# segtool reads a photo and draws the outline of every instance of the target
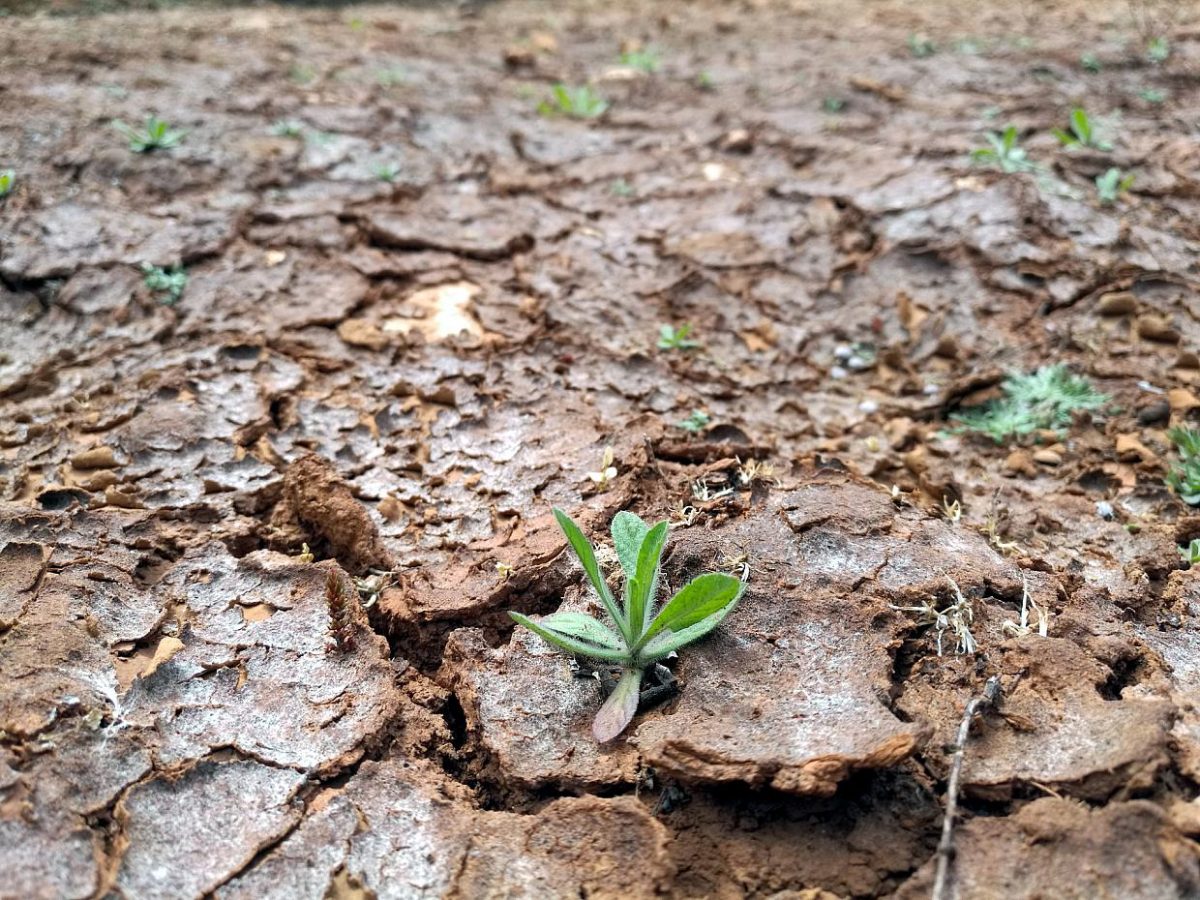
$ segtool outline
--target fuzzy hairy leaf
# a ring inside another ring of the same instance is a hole
[[[643,644],[664,630],[679,632],[732,605],[740,598],[745,585],[738,578],[722,573],[710,573],[696,577],[673,596],[654,619],[641,639]]]
[[[641,546],[651,527],[635,513],[620,511],[614,516],[611,527],[612,536],[617,554],[627,580],[636,577],[638,556]]]
[[[666,630],[660,633],[643,647],[638,656],[638,664],[644,666],[663,658],[683,647],[703,637],[715,629],[737,605],[737,599],[716,612],[701,620],[677,631]]]
[[[628,653],[602,646],[547,628],[523,615],[510,611],[509,615],[514,621],[530,630],[551,644],[574,654],[607,662],[622,663],[628,661]]]
[[[593,735],[598,742],[605,743],[615,738],[625,729],[636,713],[640,697],[640,687],[643,673],[641,669],[628,669],[623,674],[616,687],[599,710],[593,722]]]
[[[1095,390],[1086,379],[1075,375],[1063,364],[1041,368],[1030,374],[1015,373],[1007,377],[1001,386],[1005,396],[982,406],[964,409],[950,417],[959,424],[954,432],[975,431],[988,435],[998,444],[1009,438],[1044,429],[1063,430],[1070,422],[1074,411],[1102,409],[1108,402],[1110,397]]]
[[[636,643],[648,627],[658,586],[661,555],[669,532],[669,522],[663,521],[658,523],[647,532],[639,549],[636,565],[636,576],[631,583],[629,597],[628,617],[631,636]]]
[[[539,623],[542,627],[563,635],[575,638],[603,647],[624,652],[626,648],[620,635],[593,617],[581,612],[561,611],[542,618]]]
[[[587,576],[602,603],[626,640],[629,641],[630,633],[628,624],[609,590],[598,565],[592,545],[576,524],[560,509],[556,508],[552,511],[560,527],[584,569]]]

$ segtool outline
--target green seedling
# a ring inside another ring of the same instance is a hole
[[[1026,151],[1018,145],[1018,134],[1016,126],[1008,125],[1003,133],[987,132],[984,137],[989,146],[975,149],[971,154],[972,161],[977,164],[995,167],[1007,173],[1025,172],[1035,170],[1035,166],[1027,157]]]
[[[695,79],[695,84],[697,88],[703,91],[711,91],[715,89],[715,81],[711,73],[706,70],[702,70],[697,75]]]
[[[610,190],[615,196],[622,197],[630,197],[635,193],[634,189],[626,179],[621,178],[613,181],[610,186]]]
[[[725,573],[701,574],[683,587],[654,614],[661,573],[661,558],[670,526],[665,520],[651,526],[632,512],[619,512],[612,521],[612,537],[625,581],[620,603],[614,598],[602,573],[593,547],[576,523],[560,510],[554,508],[554,516],[611,621],[610,625],[581,612],[558,612],[536,621],[512,611],[512,619],[557,647],[575,655],[621,669],[621,678],[594,718],[592,732],[597,741],[604,743],[619,736],[636,714],[644,672],[651,665],[712,632],[733,610],[744,592],[745,582]]]
[[[1084,52],[1080,58],[1080,65],[1086,71],[1093,74],[1101,72],[1102,66],[1097,54],[1090,52]]]
[[[845,108],[847,102],[839,97],[827,97],[822,100],[822,110],[828,113],[835,114],[842,112]]]
[[[1069,131],[1058,128],[1052,129],[1052,132],[1062,145],[1069,149],[1089,148],[1105,152],[1112,150],[1112,144],[1101,137],[1097,128],[1083,108],[1077,106],[1071,112]]]
[[[1196,566],[1200,565],[1200,538],[1192,539],[1188,545],[1179,547],[1182,560],[1192,566]]]
[[[1148,42],[1146,56],[1147,60],[1153,64],[1157,65],[1167,61],[1171,54],[1170,45],[1166,38],[1160,37],[1155,37]]]
[[[113,121],[113,127],[128,140],[130,149],[138,153],[147,153],[157,150],[169,149],[179,144],[186,135],[186,131],[172,129],[169,123],[154,116],[148,116],[142,129],[137,129],[119,120]]]
[[[1155,105],[1164,103],[1169,97],[1168,93],[1162,89],[1152,88],[1148,88],[1139,92],[1139,96],[1142,100]]]
[[[1135,179],[1134,174],[1123,174],[1119,168],[1113,167],[1095,178],[1095,184],[1100,202],[1105,205],[1115,204],[1125,192],[1131,188]]]
[[[1200,507],[1200,430],[1183,427],[1169,429],[1167,436],[1175,446],[1180,458],[1179,462],[1168,474],[1166,482],[1186,504]]]
[[[661,350],[687,350],[694,349],[700,346],[699,342],[689,338],[693,326],[689,323],[685,323],[676,328],[668,324],[660,325],[659,337],[657,343],[657,348]]]
[[[410,79],[409,71],[401,67],[391,67],[382,69],[376,71],[376,79],[378,84],[383,87],[393,87],[406,84]]]
[[[161,296],[159,301],[165,305],[173,305],[178,302],[187,284],[188,277],[181,267],[176,266],[168,270],[148,263],[142,263],[141,268],[144,275],[144,283],[147,289]]]
[[[302,136],[304,131],[304,127],[302,123],[296,120],[287,120],[282,119],[274,121],[270,129],[270,133],[275,136],[280,137],[296,138]]]
[[[711,420],[710,416],[701,410],[693,410],[687,418],[676,423],[677,427],[694,434],[698,433],[708,426]]]
[[[377,166],[374,171],[376,179],[389,184],[395,182],[402,172],[401,167],[395,163],[384,163]]]
[[[544,116],[564,115],[574,118],[590,119],[600,117],[609,107],[609,103],[588,85],[572,87],[559,83],[553,86],[551,99],[542,101],[538,107],[538,112]]]
[[[317,72],[313,67],[302,64],[294,64],[289,70],[289,78],[294,82],[301,85],[307,85],[313,83],[317,77]]]
[[[623,66],[648,74],[654,74],[659,70],[661,62],[660,56],[657,50],[649,47],[622,52],[619,57],[619,63]]]
[[[1001,385],[1004,396],[981,406],[964,409],[950,417],[959,424],[951,433],[975,432],[985,434],[998,444],[1012,438],[1043,430],[1065,431],[1075,412],[1102,409],[1108,402],[1110,397],[1095,390],[1087,380],[1072,373],[1062,364],[1041,368],[1030,374],[1013,374],[1008,376]]]
[[[928,58],[936,53],[937,47],[935,43],[925,35],[917,33],[911,33],[907,40],[907,45],[910,52],[915,58]]]
[[[14,189],[16,184],[16,175],[15,170],[10,169],[0,171],[0,199],[11,193]]]

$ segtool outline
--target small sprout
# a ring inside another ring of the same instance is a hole
[[[606,490],[610,482],[617,476],[618,472],[614,464],[614,452],[612,447],[606,447],[603,453],[599,472],[587,472],[587,477],[593,482],[600,491]]]
[[[377,70],[375,74],[377,82],[381,87],[393,87],[403,85],[407,83],[410,77],[409,71],[401,67],[393,67]]]
[[[294,64],[289,71],[289,78],[294,82],[301,85],[308,85],[315,81],[317,77],[317,73],[315,69],[310,66],[302,64]]]
[[[619,57],[620,65],[648,74],[654,74],[660,69],[661,60],[658,51],[653,48],[648,47],[628,50],[621,53]]]
[[[326,598],[330,620],[329,625],[329,636],[326,646],[328,651],[336,650],[343,653],[353,650],[356,644],[355,619],[353,607],[358,601],[356,593],[351,589],[338,571],[332,569],[327,573],[326,584]]]
[[[538,107],[538,113],[544,116],[564,115],[574,118],[588,119],[600,117],[609,108],[609,103],[588,85],[572,87],[560,83],[553,85],[551,99],[542,101]]]
[[[612,521],[612,538],[626,582],[618,604],[603,576],[594,549],[577,524],[559,509],[554,509],[555,516],[594,591],[607,612],[611,625],[580,612],[557,612],[536,622],[516,612],[509,612],[512,619],[555,646],[577,656],[621,669],[621,678],[593,720],[593,735],[601,744],[615,739],[634,718],[641,698],[641,684],[647,668],[715,630],[736,606],[745,591],[745,581],[723,573],[702,574],[684,586],[654,614],[661,574],[661,557],[670,526],[663,520],[652,527],[633,513],[622,511]]]
[[[170,306],[178,302],[187,284],[188,277],[180,266],[175,266],[169,270],[147,263],[142,263],[141,269],[144,274],[144,284],[152,292],[162,295],[159,299],[162,304]]]
[[[1168,93],[1162,89],[1152,88],[1148,88],[1139,92],[1139,97],[1146,102],[1153,104],[1163,104],[1168,98]]]
[[[920,624],[930,624],[935,626],[937,654],[940,658],[943,654],[943,639],[946,631],[952,631],[956,637],[956,652],[961,655],[975,653],[978,646],[969,628],[973,621],[973,609],[952,577],[946,576],[955,596],[955,601],[939,611],[936,604],[927,600],[922,606],[912,607],[903,607],[889,604],[890,608],[901,612],[918,613]]]
[[[1022,602],[1019,623],[1008,620],[1002,623],[1001,628],[1005,634],[1015,637],[1024,637],[1034,633],[1034,628],[1030,624],[1031,612],[1037,619],[1036,633],[1042,637],[1048,637],[1048,614],[1033,599],[1029,591],[1027,578],[1023,575],[1022,580],[1023,587]]]
[[[1059,128],[1051,129],[1054,135],[1065,148],[1070,149],[1086,148],[1107,152],[1112,149],[1112,144],[1100,136],[1099,131],[1084,109],[1076,106],[1071,112],[1069,131]]]
[[[701,410],[693,410],[686,419],[675,422],[676,426],[684,430],[694,434],[698,433],[704,429],[711,421],[711,417],[706,413]]]
[[[503,580],[508,580],[512,575],[515,569],[510,565],[498,561],[495,565],[497,575]]]
[[[316,559],[307,542],[303,542],[301,552],[295,556],[296,561],[303,564],[311,564]]]
[[[1095,53],[1089,52],[1085,52],[1080,57],[1080,65],[1086,71],[1093,74],[1101,72],[1102,67],[1099,57]]]
[[[391,162],[378,165],[374,171],[376,179],[389,184],[395,182],[401,173],[401,168],[398,163]]]
[[[271,134],[278,137],[285,137],[294,138],[302,136],[304,129],[303,123],[296,120],[291,120],[279,119],[274,122],[270,129]]]
[[[937,47],[935,43],[924,34],[916,33],[911,33],[907,40],[907,45],[911,55],[917,58],[927,58],[933,55],[937,52]]]
[[[841,113],[846,108],[846,101],[840,97],[829,96],[822,100],[822,107],[823,111],[833,114]]]
[[[1115,204],[1134,184],[1135,177],[1132,173],[1124,175],[1119,168],[1111,167],[1103,174],[1095,177],[1095,183],[1099,200],[1102,204],[1107,205]]]
[[[1108,396],[1095,390],[1086,379],[1072,374],[1064,364],[1041,368],[1030,374],[1010,374],[1001,385],[1004,397],[977,407],[966,408],[950,417],[959,424],[951,433],[975,432],[986,435],[998,444],[1035,431],[1050,429],[1061,432],[1069,425],[1075,412],[1101,409],[1110,401]]]
[[[970,157],[974,163],[998,168],[1007,173],[1027,172],[1036,169],[1035,165],[1027,158],[1026,151],[1018,145],[1018,132],[1016,126],[1010,125],[1002,133],[986,132],[985,139],[990,146],[973,150]]]
[[[7,196],[14,190],[16,183],[16,175],[15,170],[11,169],[0,170],[0,198]]]
[[[1191,540],[1188,545],[1179,547],[1182,560],[1192,566],[1196,566],[1200,565],[1200,538],[1196,538]]]
[[[962,513],[962,509],[961,502],[957,499],[951,500],[948,496],[944,496],[942,503],[943,512],[948,520],[953,524],[957,524],[961,521]]]
[[[699,342],[690,338],[693,326],[689,322],[676,327],[666,324],[660,325],[657,348],[661,350],[687,350],[694,349],[700,346]]]
[[[711,73],[707,70],[702,70],[697,75],[695,79],[695,84],[698,89],[704,91],[711,91],[715,89],[715,81]]]
[[[612,182],[610,189],[613,195],[620,197],[629,197],[634,194],[634,190],[627,180],[621,178]]]
[[[119,120],[114,120],[113,127],[128,140],[130,149],[134,152],[144,153],[171,148],[179,144],[186,135],[186,131],[172,129],[168,122],[148,115],[143,128],[139,130]]]
[[[1167,477],[1166,482],[1186,504],[1200,507],[1200,430],[1183,427],[1169,429],[1167,436],[1175,446],[1180,458],[1179,463],[1172,468]]]
[[[1166,38],[1160,36],[1152,38],[1148,43],[1146,54],[1147,61],[1157,65],[1163,63],[1170,57],[1171,53],[1170,45]]]

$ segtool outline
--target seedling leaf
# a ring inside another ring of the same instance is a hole
[[[593,722],[593,735],[598,742],[605,743],[617,737],[634,718],[640,698],[640,687],[643,673],[641,669],[630,669],[625,671],[620,680],[599,711]]]
[[[697,623],[738,599],[743,589],[743,584],[738,578],[722,573],[709,573],[698,577],[685,586],[671,598],[652,622],[642,638],[642,644],[665,629],[677,632]]]
[[[669,532],[669,523],[663,520],[647,532],[641,545],[636,564],[636,575],[631,584],[629,600],[629,607],[627,611],[631,632],[636,640],[645,632],[648,626],[654,598],[657,592],[660,558]]]
[[[627,654],[621,650],[614,650],[596,645],[545,627],[521,614],[510,611],[509,615],[514,621],[530,630],[548,642],[571,653],[608,662],[619,663],[626,660]]]
[[[593,617],[581,612],[561,611],[541,619],[539,623],[542,627],[557,633],[618,651],[623,650],[621,636]]]
[[[649,525],[636,514],[626,511],[616,513],[612,523],[611,530],[615,548],[623,570],[627,578],[632,579],[637,575],[638,556],[644,540],[650,529]]]
[[[717,627],[737,605],[737,600],[694,624],[676,631],[667,630],[660,633],[640,651],[638,659],[643,664],[648,664],[663,658],[683,647],[705,636]]]
[[[627,640],[630,636],[629,627],[613,597],[601,573],[592,546],[577,525],[561,509],[555,508],[552,512],[603,605]]]

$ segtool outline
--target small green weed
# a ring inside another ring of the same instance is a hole
[[[1172,468],[1167,477],[1167,483],[1185,503],[1194,506],[1200,506],[1200,430],[1184,427],[1177,427],[1169,430],[1167,436],[1175,446],[1180,458],[1179,464]]]
[[[1196,566],[1200,565],[1200,538],[1190,540],[1189,545],[1179,547],[1182,560],[1192,566]]]
[[[715,89],[715,80],[711,73],[707,70],[702,70],[696,75],[695,82],[696,87],[703,91],[711,91]]]
[[[512,619],[560,649],[604,665],[621,667],[621,678],[594,718],[592,732],[596,740],[603,743],[616,738],[634,718],[641,698],[641,686],[646,669],[679,649],[709,634],[733,611],[745,591],[745,582],[725,573],[709,573],[698,576],[683,587],[654,614],[661,573],[661,558],[670,526],[665,520],[651,526],[632,512],[619,511],[612,521],[612,538],[625,581],[620,603],[615,599],[600,568],[594,548],[577,524],[561,510],[554,509],[555,518],[611,621],[610,625],[581,612],[557,612],[536,622],[520,613],[510,612]]]
[[[141,268],[144,275],[144,283],[147,289],[159,295],[159,301],[164,305],[173,305],[178,302],[187,284],[188,278],[186,274],[180,266],[176,266],[168,270],[148,263],[142,263]]]
[[[1102,204],[1107,205],[1115,204],[1133,185],[1135,177],[1132,173],[1124,175],[1119,168],[1111,167],[1104,174],[1095,177],[1095,183],[1099,200]]]
[[[1062,431],[1069,425],[1074,412],[1101,409],[1108,403],[1110,397],[1095,390],[1086,379],[1073,374],[1062,364],[1041,368],[1030,374],[1011,374],[1000,385],[1005,396],[978,407],[966,408],[950,417],[959,424],[951,433],[975,432],[985,434],[998,444],[1012,438],[1047,429]]]
[[[700,433],[711,421],[711,417],[706,413],[701,410],[693,410],[686,419],[676,422],[676,426],[693,434]]]
[[[623,51],[619,57],[619,63],[623,66],[648,74],[655,74],[661,66],[661,57],[657,50],[651,47]]]
[[[1099,73],[1102,69],[1102,65],[1097,54],[1090,52],[1084,52],[1080,58],[1080,65],[1086,71],[1093,74]]]
[[[410,73],[403,67],[396,66],[377,70],[375,74],[376,80],[379,85],[383,87],[394,87],[406,84],[410,79]]]
[[[1010,124],[1002,133],[986,132],[985,139],[990,146],[973,150],[970,157],[974,163],[998,168],[1007,173],[1028,172],[1037,168],[1028,158],[1025,150],[1018,145],[1018,129]]]
[[[822,110],[827,113],[836,114],[842,112],[846,106],[846,100],[836,97],[825,97],[822,101]]]
[[[304,124],[296,120],[289,120],[281,119],[275,121],[270,128],[270,132],[273,136],[295,138],[302,136],[304,131]]]
[[[15,170],[12,169],[0,170],[0,199],[11,193],[14,189],[16,184],[16,175]]]
[[[551,99],[542,101],[538,107],[538,112],[544,116],[564,115],[574,118],[598,118],[609,108],[609,103],[588,85],[572,87],[559,83],[553,86]]]
[[[1149,88],[1141,90],[1138,95],[1142,100],[1155,105],[1164,103],[1169,98],[1169,94],[1165,90],[1154,88]]]
[[[142,129],[139,130],[119,120],[113,121],[113,127],[128,140],[130,149],[135,152],[144,153],[171,148],[179,144],[186,135],[186,131],[172,129],[169,123],[154,116],[148,116]]]
[[[1146,57],[1149,62],[1156,65],[1161,64],[1167,61],[1171,55],[1171,51],[1169,43],[1165,37],[1154,37],[1149,41],[1147,46]]]
[[[693,326],[689,323],[685,323],[677,327],[667,324],[660,325],[657,348],[661,350],[688,350],[698,348],[701,343],[690,338]]]
[[[635,193],[634,189],[626,179],[621,178],[613,181],[610,186],[611,193],[619,197],[630,197]]]
[[[394,183],[400,175],[402,170],[398,163],[391,162],[383,163],[375,167],[374,173],[377,180],[387,183]]]
[[[1076,107],[1071,112],[1069,130],[1056,128],[1051,131],[1062,145],[1068,149],[1088,148],[1106,152],[1112,150],[1112,144],[1102,138],[1097,127],[1082,107]]]
[[[935,43],[924,34],[916,33],[911,33],[908,37],[907,44],[909,51],[914,58],[927,58],[933,55],[937,52],[937,47]]]

